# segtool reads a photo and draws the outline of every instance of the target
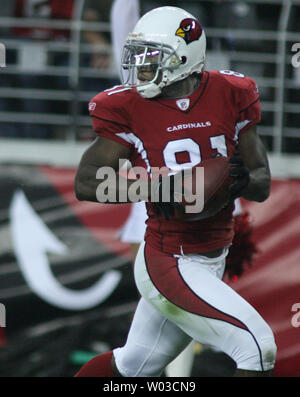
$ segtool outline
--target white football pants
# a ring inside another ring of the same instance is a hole
[[[176,282],[170,271],[170,292],[173,286],[177,288],[178,301],[174,304],[169,298],[168,286],[164,291],[160,279],[156,280],[151,271],[151,262],[156,258],[154,250],[142,243],[135,262],[135,280],[142,297],[137,307],[125,346],[114,350],[114,355],[118,369],[123,376],[130,377],[141,377],[160,376],[165,367],[194,339],[203,344],[210,345],[228,354],[236,363],[239,369],[258,371],[265,371],[273,368],[276,354],[276,347],[272,331],[268,325],[254,308],[225,283],[221,281],[224,272],[227,250],[219,258],[208,258],[197,254],[179,255],[173,256],[159,253],[160,257],[165,256],[166,261],[174,262],[173,273],[179,278]],[[186,303],[178,304],[182,296],[182,303],[187,296]]]

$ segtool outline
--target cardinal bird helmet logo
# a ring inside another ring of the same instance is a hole
[[[176,35],[183,38],[185,41],[187,45],[194,41],[198,40],[201,36],[202,32],[202,29],[200,23],[195,19],[189,18],[185,18],[187,19],[182,20],[180,24],[180,26],[177,30],[175,34]]]

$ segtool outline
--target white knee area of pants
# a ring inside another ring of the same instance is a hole
[[[151,355],[151,360],[144,361],[145,357],[150,353],[141,347],[135,346],[137,349],[133,350],[131,345],[131,350],[127,350],[126,346],[112,350],[114,355],[117,368],[121,375],[125,377],[143,377],[160,376],[162,371],[160,362],[160,355],[156,352]]]
[[[265,332],[259,337],[255,337],[250,332],[233,326],[234,330],[223,342],[221,349],[227,354],[236,362],[238,370],[239,369],[254,371],[266,371],[270,370],[274,367],[277,349],[272,331],[271,331],[266,323]],[[234,341],[234,344],[231,342]]]
[[[176,342],[177,337],[173,338],[171,337],[170,343],[167,339],[167,332],[162,341],[158,341],[152,345],[146,339],[144,345],[132,342],[127,343],[122,347],[113,350],[116,366],[121,375],[125,377],[159,377],[162,373],[165,367],[186,347],[190,340],[188,337],[182,337],[180,341]],[[166,328],[172,330],[172,324],[168,323]],[[169,345],[172,345],[173,341],[173,346],[172,351]]]
[[[270,370],[274,368],[277,350],[277,347],[274,338],[273,333],[270,337],[263,339],[260,341],[260,345],[262,353],[262,356],[264,371]]]
[[[126,343],[123,347],[115,349],[113,352],[117,368],[121,374],[126,377],[147,377],[160,376],[165,367],[190,343],[191,338],[187,335],[178,327],[163,316],[147,302],[142,297],[138,304],[129,332]]]
[[[152,340],[147,338],[144,341],[139,335],[136,342],[132,338],[128,339],[124,346],[113,350],[116,365],[122,376],[129,377],[141,377],[160,376],[165,362],[170,357],[164,357],[163,346],[160,347],[160,338],[167,320],[165,319],[160,325],[157,336]]]

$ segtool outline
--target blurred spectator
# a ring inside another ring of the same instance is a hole
[[[86,0],[85,4],[85,8],[83,18],[85,21],[94,22],[109,22],[109,12],[111,5],[112,0],[102,0],[101,2],[93,0]],[[110,44],[110,39],[109,35],[102,32],[96,31],[84,31],[83,36],[84,40],[91,45],[103,46]],[[110,57],[105,53],[95,50],[90,58],[90,66],[96,68],[105,69],[110,66]]]
[[[99,92],[116,84],[117,80],[114,78],[110,79],[108,75],[110,74],[111,70],[114,70],[113,58],[111,52],[111,37],[110,32],[104,31],[93,31],[85,30],[83,33],[83,40],[92,46],[94,46],[83,60],[81,66],[86,67],[90,67],[95,69],[99,69],[99,77],[95,78],[85,79],[82,86],[83,90],[91,90]],[[92,22],[103,22],[109,25],[110,17],[110,12],[112,4],[112,0],[101,0],[101,2],[94,0],[86,0],[84,9],[83,18],[85,21]],[[107,77],[105,79],[100,77],[100,70],[104,71]]]
[[[45,27],[40,27],[24,28],[20,27],[16,27],[11,30],[12,37],[16,39],[22,40],[22,45],[18,47],[17,67],[22,70],[15,78],[15,86],[19,88],[30,89],[39,88],[37,89],[62,88],[56,85],[63,80],[53,78],[44,74],[46,67],[52,63],[58,66],[64,66],[68,64],[68,60],[65,53],[52,53],[52,60],[48,52],[47,43],[53,41],[65,41],[69,40],[69,33],[68,29],[56,29]],[[37,20],[66,19],[70,19],[72,16],[74,0],[64,0],[66,1],[52,0],[47,1],[41,0],[15,0],[14,16],[18,18],[33,18]],[[14,108],[8,110],[13,111],[17,111],[21,114],[31,115],[33,120],[44,114],[51,113],[52,107],[51,102],[45,99],[36,98],[32,99],[27,96],[14,102]],[[45,123],[30,123],[30,118],[28,123],[24,123],[14,124],[14,130],[10,129],[8,135],[17,137],[34,138],[49,138],[53,137],[53,128],[49,125]],[[7,131],[3,130],[2,135],[7,135]]]
[[[80,90],[85,91],[90,91],[90,99],[99,92],[118,84],[117,70],[111,51],[111,32],[103,31],[84,30],[82,36],[84,42],[91,45],[91,49],[87,53],[83,52],[80,64],[81,68],[92,68],[93,70],[94,77],[80,77]],[[102,22],[109,24],[112,0],[86,0],[84,5],[83,20],[89,22]],[[90,140],[94,139],[94,134],[89,126],[88,128],[80,128],[78,135],[78,140]],[[81,110],[81,114],[88,115],[87,105],[86,101],[82,103]],[[99,76],[94,76],[98,69]]]
[[[46,72],[47,67],[69,67],[70,59],[70,54],[67,49],[51,48],[52,43],[68,43],[71,38],[70,29],[64,29],[50,28],[41,24],[41,26],[28,28],[18,27],[11,28],[11,36],[15,39],[22,40],[22,44],[18,49],[16,66],[21,69],[21,73],[14,77],[14,86],[18,88],[33,89],[69,90],[71,88],[77,91],[78,87],[70,87],[68,71],[59,75],[51,75]],[[12,15],[18,18],[33,18],[37,20],[69,20],[74,17],[74,13],[80,11],[80,6],[85,4],[84,0],[16,0],[10,3]],[[49,114],[70,114],[70,103],[62,98],[59,91],[53,100],[26,97],[17,99],[13,101],[0,101],[0,111],[16,111],[20,114],[25,113],[25,117],[31,116],[33,121],[40,115]],[[54,128],[46,123],[37,124],[28,119],[29,123],[5,123],[5,128],[1,128],[1,136],[7,136],[33,138],[52,138],[56,135],[63,137],[67,129]],[[109,1],[104,1],[98,2],[86,2],[83,18],[88,21],[102,21],[109,13]],[[90,66],[104,69],[108,69],[110,65],[110,58],[106,53],[100,54],[98,50],[83,60],[82,66]],[[83,39],[90,44],[105,45],[109,44],[109,35],[98,32],[83,31]],[[84,83],[82,88],[86,90],[92,87],[100,91],[105,88],[103,82],[98,79],[89,85]]]
[[[50,19],[71,19],[74,5],[74,0],[63,0],[65,1],[57,0],[16,0],[15,16],[21,18]],[[15,28],[13,33],[17,36],[27,37],[31,39],[48,40],[65,40],[69,37],[69,33],[67,29],[63,30],[44,27],[35,27],[33,28]]]

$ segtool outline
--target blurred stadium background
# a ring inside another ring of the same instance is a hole
[[[117,233],[129,214],[129,205],[116,206],[77,202],[73,192],[73,179],[81,154],[94,137],[88,112],[88,102],[96,93],[119,83],[118,73],[112,52],[110,18],[112,0],[16,0],[0,3],[0,41],[6,48],[6,67],[2,53],[0,73],[0,169],[1,189],[0,212],[0,301],[6,307],[6,327],[0,324],[0,376],[72,376],[90,357],[124,343],[138,296],[133,280],[129,247],[117,239]],[[272,174],[272,194],[264,204],[243,201],[243,208],[250,212],[258,253],[252,267],[246,270],[240,279],[226,281],[258,309],[274,331],[278,349],[275,376],[300,376],[299,308],[300,304],[300,57],[297,53],[300,49],[300,0],[194,0],[170,1],[140,0],[142,13],[160,5],[173,5],[185,8],[200,19],[208,38],[207,69],[237,70],[255,79],[261,89],[262,119],[258,131],[268,150]],[[222,354],[196,346],[192,376],[225,376],[232,374],[232,361]]]

